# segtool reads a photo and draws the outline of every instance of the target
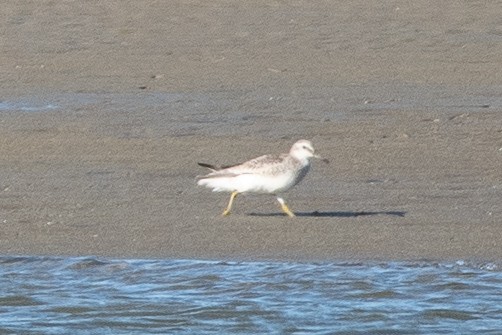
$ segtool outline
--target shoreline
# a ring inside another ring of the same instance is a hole
[[[30,2],[7,1],[3,6],[8,18],[0,23],[5,39],[0,59],[2,103],[14,103],[0,112],[0,255],[45,255],[260,260],[462,260],[500,261],[502,228],[502,131],[500,120],[502,110],[500,53],[499,14],[496,2],[473,8],[459,2],[442,6],[427,0],[400,5],[360,2],[313,3],[301,0],[292,4],[263,2],[237,3],[233,6],[218,0],[208,4],[189,2],[108,1],[105,7],[42,1],[35,9]],[[194,177],[202,172],[196,163],[232,164],[264,154],[285,152],[299,138],[311,139],[317,152],[331,161],[330,165],[316,164],[304,181],[284,196],[292,210],[303,215],[293,220],[283,218],[274,198],[247,196],[237,199],[233,217],[219,218],[229,196],[196,187]]]

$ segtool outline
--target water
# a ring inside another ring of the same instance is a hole
[[[500,334],[502,329],[502,273],[496,264],[467,264],[463,262],[444,264],[426,262],[368,263],[229,262],[176,260],[110,260],[83,258],[0,257],[0,334],[255,334],[264,333],[287,334],[471,334]]]
[[[439,120],[438,113],[443,113],[448,120],[461,120],[472,113],[493,113],[502,107],[502,85],[472,88],[422,85],[409,85],[390,83],[386,85],[379,84],[320,87],[299,87],[294,89],[265,87],[248,90],[221,90],[194,92],[169,92],[144,90],[125,92],[33,92],[29,95],[14,97],[0,97],[0,122],[4,122],[12,131],[49,133],[70,132],[72,136],[79,136],[78,131],[87,130],[99,136],[127,139],[143,139],[192,136],[227,137],[249,137],[273,139],[296,139],[299,133],[308,134],[319,134],[319,128],[329,132],[331,123],[362,120],[379,124],[396,122],[395,116],[389,116],[386,111],[417,111],[424,112],[424,119]]]

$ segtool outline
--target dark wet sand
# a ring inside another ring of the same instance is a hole
[[[411,5],[360,1],[318,2],[196,2],[108,1],[104,3],[7,1],[3,7],[1,68],[1,102],[22,102],[38,96],[35,106],[43,106],[47,101],[61,107],[39,111],[24,111],[20,104],[0,112],[0,254],[89,255],[120,257],[311,260],[414,260],[419,259],[500,261],[502,254],[502,63],[502,30],[497,2],[475,3],[416,1]],[[286,151],[299,138],[311,139],[320,154],[332,160],[329,165],[317,161],[304,182],[284,196],[298,217],[291,219],[283,216],[273,196],[243,196],[237,199],[232,217],[219,217],[229,197],[195,187],[195,175],[206,172],[197,166],[197,160],[220,164],[234,163],[265,153]]]

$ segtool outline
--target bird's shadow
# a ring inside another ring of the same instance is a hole
[[[315,211],[311,212],[295,212],[296,217],[339,217],[346,218],[364,216],[371,216],[382,215],[398,217],[405,217],[406,213],[405,211]],[[285,216],[285,214],[280,212],[270,213],[254,213],[249,213],[250,216],[268,217],[281,216]]]

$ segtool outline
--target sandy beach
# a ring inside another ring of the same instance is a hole
[[[2,5],[0,71],[0,255],[88,255],[135,258],[178,258],[272,260],[471,260],[498,261],[502,260],[502,31],[498,2],[479,3],[416,1],[412,3],[344,1],[309,2],[149,1],[66,2],[9,0]],[[284,217],[274,197],[245,195],[237,199],[232,216],[220,217],[229,196],[196,187],[195,177],[206,172],[196,163],[233,164],[267,153],[284,153],[299,138],[311,139],[318,153],[330,160],[328,165],[317,160],[304,181],[284,196],[297,218]]]

